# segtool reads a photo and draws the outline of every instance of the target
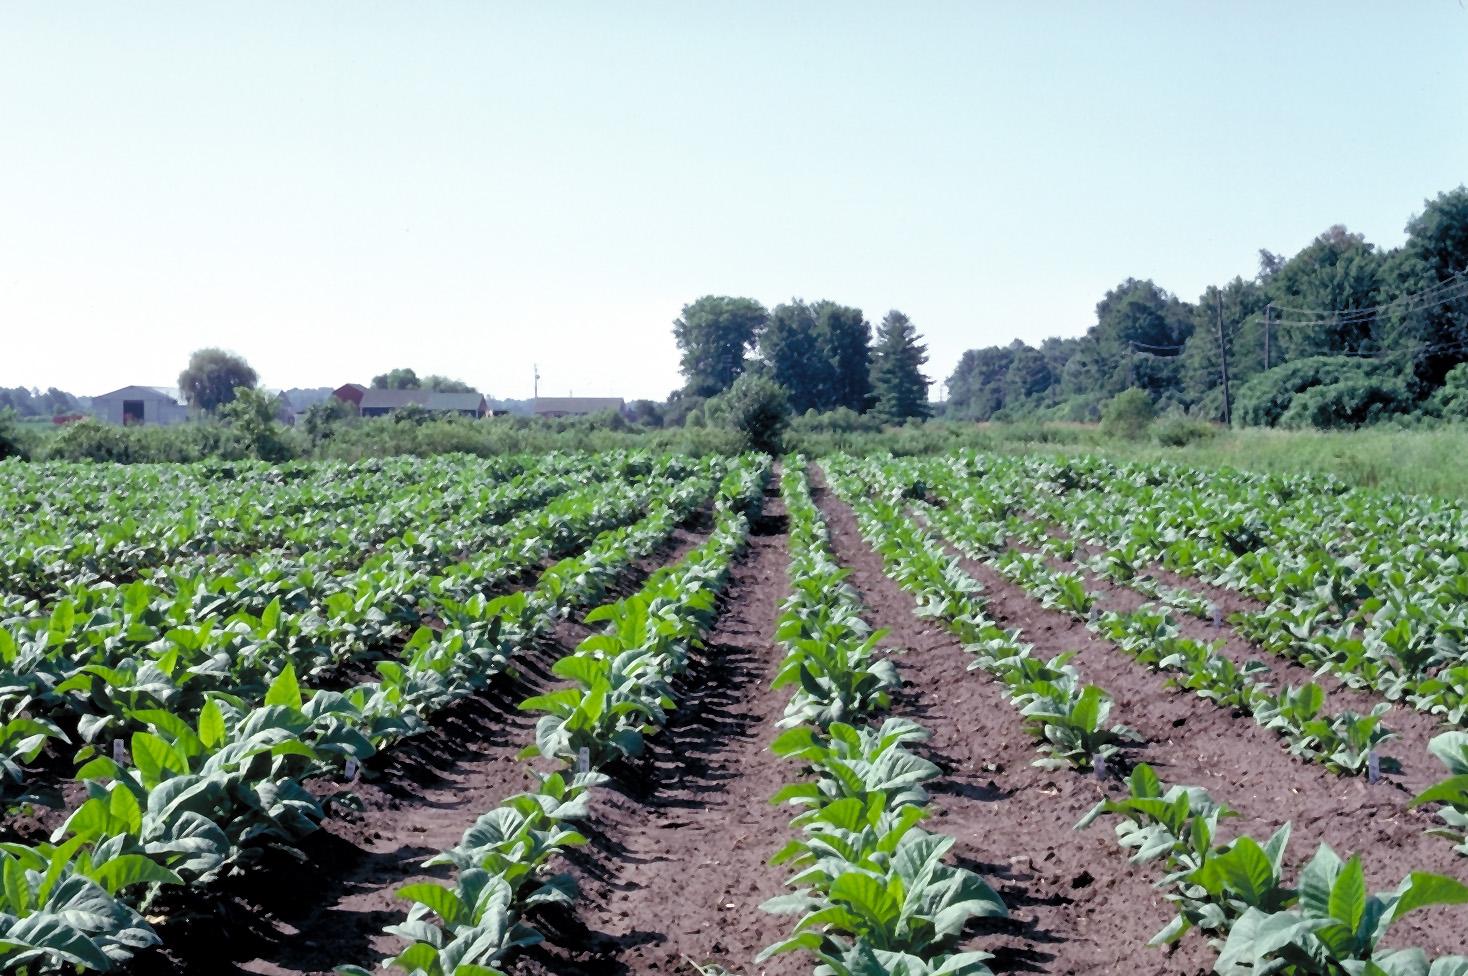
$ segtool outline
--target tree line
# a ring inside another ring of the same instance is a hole
[[[1291,258],[1261,249],[1257,275],[1207,287],[1195,301],[1186,301],[1149,280],[1127,279],[1106,293],[1096,306],[1094,322],[1081,337],[1045,339],[1037,348],[1021,342],[968,350],[949,378],[946,412],[958,418],[1095,420],[1106,402],[1128,388],[1144,391],[1155,410],[1177,412],[1208,420],[1225,419],[1223,364],[1227,357],[1232,420],[1246,424],[1325,427],[1352,426],[1399,415],[1433,415],[1468,419],[1468,351],[1468,188],[1460,187],[1431,199],[1406,225],[1407,240],[1398,248],[1382,249],[1341,225],[1332,226]]]
[[[874,334],[861,309],[831,301],[791,301],[769,309],[753,298],[709,295],[685,305],[673,328],[685,384],[669,398],[667,421],[676,422],[735,390],[736,384],[763,385],[779,397],[783,409],[796,414],[845,410],[892,423],[929,416],[928,390],[930,381],[921,370],[928,357],[913,322],[899,310],[888,311]]]

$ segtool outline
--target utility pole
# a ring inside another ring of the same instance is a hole
[[[533,364],[533,397],[538,399],[538,385],[540,377],[538,370],[538,364]]]
[[[1222,295],[1220,290],[1216,295],[1216,321],[1221,361],[1221,368],[1223,395],[1223,418],[1226,426],[1231,427],[1231,401],[1229,385],[1228,356],[1227,346],[1224,334],[1222,308]]]
[[[1134,341],[1129,340],[1129,350],[1127,362],[1127,388],[1129,389],[1135,386],[1134,373],[1134,365],[1136,354],[1136,347]]]
[[[1272,302],[1265,307],[1264,332],[1264,371],[1271,369],[1271,324]]]

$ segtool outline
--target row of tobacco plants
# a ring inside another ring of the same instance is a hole
[[[675,565],[656,571],[634,595],[590,610],[584,620],[603,627],[552,666],[565,685],[521,702],[521,709],[539,714],[534,743],[525,748],[522,759],[538,758],[555,767],[534,790],[511,797],[473,822],[457,845],[426,861],[425,867],[448,866],[448,881],[421,881],[401,887],[397,893],[412,904],[405,919],[385,930],[403,940],[406,946],[384,966],[416,976],[486,976],[503,972],[499,968],[514,951],[542,940],[526,914],[541,906],[572,903],[578,892],[572,875],[554,871],[554,859],[587,840],[575,825],[591,815],[592,788],[606,780],[605,768],[642,755],[646,739],[660,730],[677,704],[677,682],[688,670],[691,655],[715,618],[717,598],[729,580],[732,562],[747,544],[750,516],[759,510],[768,469],[762,462],[731,473],[719,494],[714,528],[708,540]],[[368,976],[368,969],[346,964],[337,970],[345,976]]]
[[[1370,893],[1358,857],[1343,859],[1323,843],[1293,881],[1284,869],[1289,824],[1262,842],[1245,834],[1225,841],[1218,837],[1218,824],[1233,813],[1200,787],[1164,786],[1145,763],[1132,771],[1127,797],[1104,801],[1076,826],[1081,828],[1104,816],[1117,818],[1116,837],[1135,863],[1158,863],[1166,872],[1159,882],[1178,915],[1152,941],[1163,946],[1197,929],[1219,952],[1215,970],[1224,976],[1266,973],[1460,976],[1468,971],[1468,957],[1448,956],[1429,961],[1419,948],[1383,949],[1379,942],[1405,914],[1434,905],[1468,902],[1468,887],[1453,878],[1413,871],[1392,891]],[[829,464],[834,486],[856,511],[863,536],[884,556],[889,574],[918,599],[918,613],[943,621],[975,656],[974,666],[997,676],[1041,740],[1042,764],[1064,759],[1075,768],[1103,763],[1130,734],[1121,726],[1105,727],[1107,696],[1083,683],[1065,657],[1040,662],[1017,631],[1005,631],[985,614],[978,585],[931,535],[904,512],[916,502],[926,518],[943,524],[976,552],[987,545],[990,558],[1004,539],[1003,529],[991,524],[982,531],[986,544],[963,532],[964,519],[918,501],[926,498],[951,499],[955,495],[935,463],[918,470],[899,462],[864,462],[838,458]],[[1040,599],[1081,614],[1090,610],[1070,582],[1047,577],[1032,563],[1021,569],[1010,564],[1011,572]],[[1146,636],[1114,619],[1098,626],[1115,627],[1143,657],[1171,655],[1169,648],[1148,649]]]
[[[3,772],[11,804],[44,799],[37,784],[48,772],[26,767],[41,748],[71,741],[85,796],[47,843],[0,845],[0,968],[36,973],[71,967],[107,971],[159,938],[143,917],[177,885],[202,886],[251,867],[271,848],[290,848],[318,825],[357,771],[403,738],[422,732],[438,711],[489,684],[513,656],[573,608],[593,604],[633,561],[651,553],[716,490],[736,493],[754,462],[698,462],[670,459],[611,458],[550,461],[476,494],[478,504],[443,524],[393,535],[372,554],[342,555],[359,523],[317,549],[231,563],[220,579],[188,575],[178,587],[152,580],[73,587],[47,614],[10,616],[0,631],[0,694],[8,707]],[[302,678],[330,681],[343,663],[376,666],[374,680],[309,690]],[[552,559],[533,588],[493,597],[494,590]],[[317,557],[339,561],[328,575]]]

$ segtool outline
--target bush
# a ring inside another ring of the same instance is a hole
[[[1146,434],[1154,418],[1154,408],[1146,392],[1138,388],[1132,388],[1118,394],[1106,403],[1102,410],[1101,430],[1107,435],[1132,440],[1140,439]]]
[[[1323,430],[1364,426],[1389,416],[1410,411],[1414,404],[1405,384],[1399,379],[1362,377],[1314,387],[1297,394],[1279,421],[1280,426],[1293,429],[1308,428]]]
[[[709,400],[704,409],[709,426],[739,431],[750,449],[772,453],[780,452],[783,433],[790,422],[790,408],[784,389],[772,380],[748,372],[740,376],[728,390]]]
[[[880,419],[873,414],[859,414],[847,407],[840,407],[834,410],[822,413],[812,409],[792,419],[789,428],[792,433],[806,434],[821,433],[872,433],[880,431],[883,425]]]
[[[7,407],[0,411],[0,460],[12,457],[27,461],[32,453],[30,439],[20,424],[19,417],[13,409]]]
[[[1181,447],[1213,438],[1220,432],[1220,427],[1203,420],[1188,417],[1180,413],[1171,413],[1154,423],[1152,427],[1152,435],[1159,444],[1170,447]]]
[[[1446,420],[1455,421],[1468,421],[1468,363],[1462,363],[1452,368],[1445,377],[1444,384],[1432,397],[1431,404],[1434,413]]]
[[[46,459],[77,461],[107,461],[125,463],[193,462],[206,459],[241,460],[253,456],[251,446],[239,432],[215,423],[193,422],[165,427],[118,427],[89,417],[67,425],[47,443],[44,453]]]
[[[1351,381],[1362,381],[1382,373],[1382,366],[1359,358],[1335,356],[1319,356],[1292,361],[1254,376],[1240,387],[1237,397],[1235,416],[1244,426],[1275,426],[1279,424],[1297,395],[1312,388]]]

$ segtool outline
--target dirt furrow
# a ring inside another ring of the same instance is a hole
[[[548,668],[569,649],[558,632],[518,654],[511,669],[485,693],[456,703],[436,718],[431,731],[386,752],[378,765],[351,788],[363,809],[330,817],[302,843],[304,861],[279,857],[203,895],[187,893],[175,920],[162,924],[163,949],[140,956],[128,970],[140,975],[249,973],[264,976],[323,976],[342,963],[367,965],[402,948],[400,941],[381,932],[384,925],[402,921],[409,904],[395,896],[396,888],[426,876],[421,861],[458,842],[465,828],[508,796],[534,786],[531,767],[515,757],[533,738],[534,716],[518,711],[518,702],[561,681]],[[660,565],[676,562],[706,539],[711,523],[704,513],[677,530],[657,554],[639,561],[616,581],[615,593],[633,592]]]
[[[897,662],[905,684],[892,712],[914,718],[933,733],[925,752],[945,773],[933,786],[931,828],[954,837],[960,860],[989,879],[1011,910],[1009,921],[985,923],[970,941],[973,947],[994,953],[995,972],[1168,974],[1207,973],[1213,957],[1196,940],[1171,953],[1147,948],[1145,942],[1172,917],[1166,902],[1151,885],[1154,873],[1128,865],[1105,828],[1076,832],[1072,826],[1103,796],[1100,784],[1089,776],[1034,768],[1035,746],[996,682],[981,671],[968,672],[970,657],[947,632],[914,616],[914,601],[884,574],[880,556],[863,543],[850,508],[825,490],[817,474],[815,494],[829,524],[834,551],[870,610],[870,622],[890,631],[889,643],[907,649]]]
[[[1132,752],[1155,767],[1165,782],[1203,786],[1242,815],[1223,831],[1230,836],[1244,832],[1261,839],[1285,821],[1294,823],[1289,861],[1299,865],[1324,841],[1342,855],[1359,851],[1370,883],[1380,890],[1392,887],[1410,870],[1428,870],[1463,878],[1468,870],[1446,841],[1424,834],[1436,821],[1427,811],[1406,808],[1411,794],[1398,782],[1367,783],[1364,777],[1343,778],[1289,756],[1275,736],[1246,717],[1233,715],[1199,698],[1167,690],[1163,677],[1149,673],[1070,616],[1043,608],[1025,592],[982,564],[962,559],[963,567],[984,585],[990,615],[1006,627],[1018,627],[1044,656],[1075,650],[1075,662],[1085,679],[1105,689],[1115,701],[1112,718],[1139,732],[1145,743]],[[1392,931],[1391,944],[1417,944],[1432,953],[1461,950],[1461,928],[1468,920],[1468,909],[1458,907],[1411,915]]]
[[[809,962],[786,956],[756,966],[752,960],[765,946],[787,936],[791,921],[759,911],[762,901],[783,891],[783,871],[766,863],[788,838],[788,814],[770,805],[768,799],[793,771],[769,752],[784,698],[768,689],[783,656],[773,639],[778,607],[786,592],[787,540],[783,505],[772,494],[752,536],[750,550],[736,563],[719,618],[680,687],[678,707],[641,762],[616,772],[613,782],[596,792],[588,834],[592,844],[567,858],[582,888],[571,913],[539,920],[548,942],[527,952],[514,967],[518,976],[597,974],[694,973],[691,963],[716,963],[736,973],[793,975],[809,972]]]

